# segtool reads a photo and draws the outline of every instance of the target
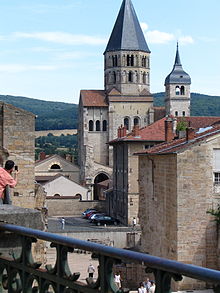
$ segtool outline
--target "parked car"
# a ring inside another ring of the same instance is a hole
[[[104,216],[99,216],[93,220],[93,224],[94,223],[99,226],[102,225],[106,224],[107,225],[118,225],[120,223],[119,220],[116,219],[110,216],[102,215]]]
[[[90,218],[90,216],[96,213],[98,213],[98,211],[96,210],[91,210],[93,211],[88,211],[90,212],[86,213],[85,218],[88,219]]]
[[[89,213],[92,211],[97,211],[93,208],[89,208],[85,210],[82,214],[83,218],[84,217]]]
[[[93,220],[101,216],[105,216],[107,214],[103,213],[95,213],[91,215],[90,216],[89,218],[90,222],[93,222]]]

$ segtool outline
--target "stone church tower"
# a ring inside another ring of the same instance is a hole
[[[80,94],[79,109],[79,126],[78,130],[79,162],[81,172],[80,176],[81,182],[91,187],[94,195],[92,199],[98,199],[98,190],[97,183],[111,178],[112,174],[112,149],[107,143],[117,137],[117,130],[119,126],[124,125],[127,129],[127,131],[131,131],[134,125],[144,126],[152,122],[148,114],[153,105],[153,98],[150,92],[150,51],[146,42],[137,17],[133,6],[131,0],[123,0],[120,10],[104,54],[104,71],[105,79],[104,90],[81,90]]]
[[[183,70],[180,59],[178,45],[177,43],[176,55],[174,64],[172,72],[166,77],[165,82],[165,103],[166,115],[181,116],[190,116],[190,89],[191,79],[189,75]]]

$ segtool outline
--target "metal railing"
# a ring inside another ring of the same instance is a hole
[[[44,293],[48,292],[65,293],[79,293],[83,292],[90,293],[101,292],[99,293],[124,292],[117,288],[114,282],[113,267],[116,263],[129,262],[140,264],[146,266],[146,272],[151,272],[155,275],[156,289],[156,293],[166,293],[171,292],[171,280],[179,281],[184,276],[204,281],[204,282],[213,284],[213,288],[214,292],[220,292],[220,271],[205,268],[186,264],[137,252],[105,246],[100,244],[75,239],[37,230],[9,224],[0,224],[0,230],[3,231],[13,233],[21,237],[21,253],[17,256],[14,255],[10,258],[0,257],[0,293],[5,292],[21,292],[26,293],[35,292]],[[97,256],[99,262],[98,271],[98,278],[94,283],[89,277],[86,284],[79,281],[79,272],[72,273],[69,268],[68,261],[68,254],[73,252],[75,248],[91,252]],[[32,244],[39,239],[50,242],[52,247],[56,248],[56,261],[54,267],[46,265],[45,268],[41,268],[41,263],[35,262],[32,255]]]

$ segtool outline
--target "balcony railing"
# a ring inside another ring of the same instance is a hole
[[[79,293],[83,292],[90,293],[101,292],[99,293],[121,292],[115,285],[113,275],[113,266],[118,263],[125,262],[140,264],[146,267],[146,272],[151,272],[155,275],[156,289],[156,293],[166,293],[171,292],[171,279],[178,281],[184,276],[200,280],[213,285],[214,292],[220,292],[220,271],[200,267],[181,263],[174,261],[128,250],[115,248],[95,243],[75,239],[37,230],[9,224],[0,224],[0,230],[5,231],[4,236],[11,235],[16,235],[20,238],[21,248],[19,256],[11,252],[11,258],[0,256],[0,292],[21,292],[26,293],[35,292],[44,293],[48,292],[67,293]],[[68,254],[72,253],[74,249],[92,252],[98,259],[99,264],[98,269],[98,277],[94,283],[91,278],[87,278],[87,283],[83,283],[79,280],[80,274],[77,272],[71,272],[68,263]],[[41,263],[35,262],[32,253],[32,245],[40,239],[49,242],[56,250],[56,261],[54,266],[47,265],[43,269]]]

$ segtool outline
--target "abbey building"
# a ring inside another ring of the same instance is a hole
[[[113,154],[113,147],[107,143],[117,137],[118,127],[125,126],[127,133],[131,132],[135,125],[142,127],[150,124],[166,115],[171,114],[177,116],[190,116],[190,85],[191,81],[189,75],[183,71],[180,60],[178,46],[172,72],[168,75],[165,81],[166,90],[165,109],[158,109],[153,106],[153,97],[150,91],[150,51],[141,28],[131,0],[123,0],[120,10],[104,53],[104,90],[81,90],[79,104],[79,122],[78,137],[79,151],[80,179],[81,183],[92,189],[93,199],[99,199],[98,186],[100,182],[107,181],[112,178]]]

